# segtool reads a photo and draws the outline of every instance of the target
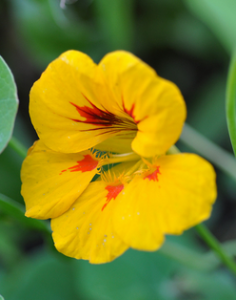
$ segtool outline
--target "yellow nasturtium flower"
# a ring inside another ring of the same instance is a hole
[[[86,259],[93,263],[104,263],[114,259],[130,247],[141,250],[153,251],[162,246],[165,234],[180,234],[185,230],[208,218],[216,195],[215,173],[213,167],[205,160],[194,154],[167,154],[168,150],[179,138],[186,115],[186,107],[180,91],[174,84],[158,76],[153,69],[130,53],[118,51],[106,55],[97,66],[87,55],[77,51],[68,51],[52,62],[32,88],[30,95],[30,113],[32,122],[40,138],[30,149],[22,167],[22,192],[26,205],[26,216],[41,219],[50,219],[56,248],[67,256]],[[119,163],[114,168],[113,163]],[[111,167],[107,170],[104,165]]]

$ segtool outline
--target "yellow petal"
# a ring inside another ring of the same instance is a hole
[[[97,65],[86,55],[78,51],[67,51],[49,65],[39,80],[35,82],[30,93],[30,114],[32,122],[41,140],[50,148],[55,151],[66,153],[76,153],[87,149],[103,141],[109,137],[119,133],[119,130],[114,130],[113,125],[120,122],[116,117],[104,108],[99,102],[105,87],[100,82],[100,77],[97,73]]]
[[[163,241],[165,234],[180,234],[185,230],[205,220],[210,216],[212,205],[216,198],[216,192],[215,173],[213,168],[208,162],[196,155],[192,154],[177,154],[159,157],[155,163],[155,168],[151,170],[145,175],[136,176],[124,189],[123,194],[115,204],[113,223],[116,231],[123,240],[132,247],[141,250],[154,250],[160,247]]]
[[[117,113],[122,110],[128,116],[132,118],[137,125],[138,129],[138,133],[132,143],[133,150],[142,156],[147,157],[163,154],[176,142],[180,135],[184,121],[186,117],[186,109],[184,101],[180,92],[176,85],[158,76],[154,70],[143,62],[130,53],[122,51],[116,51],[105,56],[99,64],[99,68],[103,78],[106,89],[106,93],[110,95],[101,99],[103,106],[107,108],[110,112]]]
[[[57,217],[67,210],[86,188],[97,171],[98,160],[93,157],[89,151],[73,154],[63,154],[55,152],[49,149],[39,140],[34,145],[30,150],[26,158],[23,163],[21,172],[22,186],[21,192],[26,204],[26,216],[41,219],[45,219]]]
[[[123,253],[128,247],[114,231],[112,225],[112,217],[115,199],[110,199],[109,203],[107,206],[108,194],[111,193],[104,182],[100,181],[92,182],[85,191],[73,205],[70,209],[58,218],[52,219],[51,224],[55,246],[59,252],[71,257],[86,259],[95,264],[108,262],[114,259]]]

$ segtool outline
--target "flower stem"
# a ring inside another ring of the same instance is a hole
[[[227,82],[226,103],[226,112],[228,129],[232,146],[234,151],[235,157],[236,155],[236,50],[232,57],[230,65],[228,78]]]
[[[21,144],[21,142],[19,142],[16,138],[12,136],[11,140],[10,140],[8,145],[14,150],[23,158],[25,158],[27,154],[27,150],[24,145]]]
[[[225,265],[231,270],[234,275],[236,275],[236,264],[233,259],[232,259],[225,253],[220,244],[217,240],[211,233],[207,228],[207,227],[202,224],[198,224],[200,225],[196,225],[195,228],[196,229],[198,233],[206,243],[218,256]]]

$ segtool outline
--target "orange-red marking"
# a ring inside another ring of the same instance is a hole
[[[81,161],[77,161],[77,165],[72,166],[67,169],[61,171],[60,175],[62,175],[62,173],[68,170],[71,172],[75,172],[79,171],[84,172],[91,171],[96,168],[98,164],[98,160],[94,159],[93,157],[89,155],[85,155],[83,159]]]
[[[88,102],[92,107],[84,106],[81,107],[74,103],[70,102],[70,104],[74,106],[79,114],[87,120],[84,120],[84,121],[76,119],[72,119],[73,121],[78,122],[86,123],[98,126],[111,126],[115,124],[119,124],[120,120],[116,118],[116,116],[108,111],[102,110],[96,107],[88,98],[83,95],[83,96]]]
[[[157,169],[152,173],[144,177],[145,180],[146,178],[150,180],[151,182],[151,180],[154,181],[158,181],[158,174],[161,174],[159,168],[161,167],[157,167]]]
[[[103,210],[112,199],[114,199],[115,200],[119,193],[124,189],[124,185],[122,183],[121,185],[113,186],[108,186],[105,188],[108,192],[107,197],[106,195],[107,200],[106,198],[106,203],[103,205],[102,210],[103,212]]]
[[[123,103],[124,111],[134,119],[135,119],[134,112],[134,110],[135,104],[132,105],[130,110],[129,110],[125,108],[124,104]]]
[[[125,106],[124,101],[122,98],[124,112],[126,112],[131,118],[132,116],[132,118],[137,125],[141,120],[137,120],[134,114],[134,112],[135,104],[133,103],[130,109],[127,109]]]

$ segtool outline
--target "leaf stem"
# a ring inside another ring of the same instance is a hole
[[[14,150],[23,158],[25,158],[27,154],[27,150],[25,146],[14,137],[12,135],[12,137],[8,145]]]
[[[213,251],[217,254],[220,259],[228,268],[230,270],[236,275],[236,264],[233,259],[230,258],[224,251],[220,244],[217,240],[211,233],[207,228],[205,225],[201,224],[197,225],[196,224],[195,228],[200,236]]]
[[[236,51],[235,51],[232,57],[229,70],[227,83],[226,98],[226,112],[228,129],[231,142],[234,151],[235,157],[236,155]]]
[[[10,215],[20,222],[33,229],[36,229],[45,233],[51,235],[51,231],[50,228],[46,222],[39,220],[29,218],[25,217],[24,213],[25,209],[24,206],[17,202],[13,200],[7,196],[0,193],[0,205],[1,211],[6,213]]]

